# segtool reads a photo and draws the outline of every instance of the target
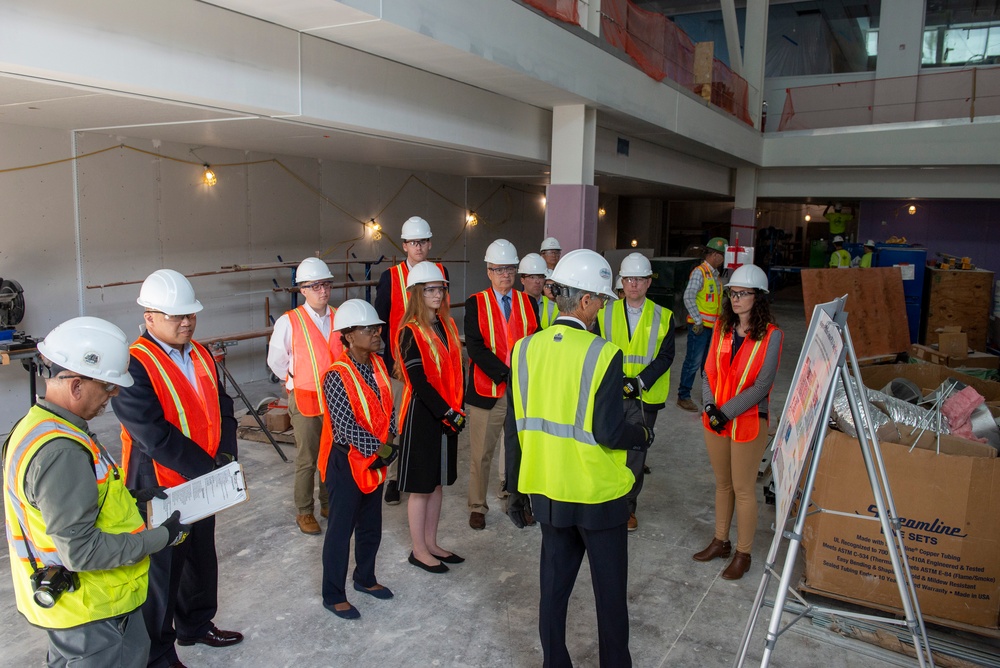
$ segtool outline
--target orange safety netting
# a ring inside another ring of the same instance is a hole
[[[711,102],[749,125],[753,124],[748,108],[749,87],[747,82],[718,59],[714,59],[713,65]]]
[[[552,17],[565,22],[579,25],[580,23],[577,0],[524,0],[525,4],[529,5],[538,9]]]

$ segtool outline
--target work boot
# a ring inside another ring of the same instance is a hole
[[[631,513],[627,523],[627,530],[630,532],[636,531],[638,527],[638,524],[636,516],[634,513]]]
[[[693,412],[698,412],[699,410],[697,405],[689,398],[678,399],[677,406],[686,411]]]
[[[307,513],[303,514],[298,514],[296,517],[297,524],[301,532],[308,535],[318,535],[322,533],[320,526],[313,513]]]
[[[714,538],[707,548],[693,555],[693,559],[697,561],[704,562],[710,561],[717,558],[727,558],[730,554],[732,549],[732,545],[730,541],[724,541]]]
[[[728,580],[738,580],[742,578],[745,573],[749,570],[751,563],[751,554],[736,551],[734,557],[729,565],[723,572],[721,578]]]
[[[400,494],[398,486],[398,481],[394,480],[389,480],[385,485],[384,498],[386,505],[398,505],[400,502]]]

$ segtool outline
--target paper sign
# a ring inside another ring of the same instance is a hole
[[[915,280],[915,265],[906,263],[902,264],[897,264],[892,266],[897,267],[900,269],[902,276],[902,280]]]
[[[154,528],[162,524],[175,511],[181,511],[180,523],[188,524],[203,519],[247,500],[248,493],[241,465],[235,461],[207,474],[166,490],[168,497],[164,499],[154,498],[149,502],[147,515],[149,528]]]

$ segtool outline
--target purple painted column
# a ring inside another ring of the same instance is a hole
[[[545,237],[552,236],[559,240],[564,254],[571,250],[582,248],[596,250],[598,215],[598,187],[593,185],[553,184],[546,188]]]

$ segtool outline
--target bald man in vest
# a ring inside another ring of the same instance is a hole
[[[146,309],[143,315],[145,333],[131,345],[129,372],[135,382],[112,399],[112,406],[122,425],[122,457],[126,486],[132,491],[160,486],[173,487],[232,462],[237,456],[236,424],[233,402],[219,381],[215,362],[208,350],[193,340],[198,313],[203,309],[189,281],[177,271],[162,269],[151,274],[143,283],[137,302]],[[242,633],[218,629],[212,621],[217,611],[218,565],[215,543],[215,516],[192,523],[189,538],[178,546],[157,552],[150,557],[148,597],[141,608],[150,639],[149,668],[183,667],[174,645],[204,644],[213,647],[227,647],[243,641]]]

